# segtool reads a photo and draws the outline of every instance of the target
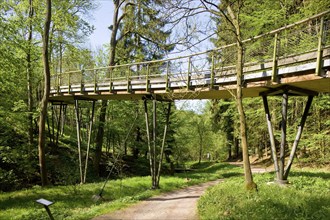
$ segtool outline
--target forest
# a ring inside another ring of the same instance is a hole
[[[136,176],[150,176],[148,142],[143,101],[126,101],[122,100],[100,101],[95,102],[95,120],[92,130],[90,126],[91,102],[81,101],[79,112],[80,116],[83,164],[79,163],[77,148],[76,117],[74,105],[57,106],[48,101],[50,79],[54,74],[86,68],[109,66],[167,58],[171,54],[180,51],[204,51],[199,46],[205,40],[215,47],[237,42],[228,20],[228,5],[239,12],[240,37],[244,39],[270,31],[322,12],[330,8],[330,3],[326,0],[314,1],[310,0],[264,1],[247,0],[235,1],[188,1],[113,0],[113,17],[103,18],[109,23],[110,39],[102,48],[90,49],[84,44],[95,28],[90,22],[94,13],[100,5],[100,1],[86,0],[5,0],[0,2],[0,187],[0,191],[5,192],[47,185],[74,185],[82,182],[93,183],[101,180],[108,176],[110,169],[112,179]],[[243,159],[240,113],[237,109],[237,101],[234,97],[230,99],[205,100],[192,110],[189,101],[183,101],[181,105],[173,104],[166,136],[162,174],[173,174],[176,170],[185,169],[185,164],[194,161],[234,161]],[[319,94],[313,101],[299,146],[295,156],[295,162],[301,166],[330,168],[330,94]],[[254,160],[272,165],[270,144],[262,97],[244,98],[242,103],[245,111],[248,153]],[[308,97],[290,97],[288,104],[287,142],[290,147],[295,139],[296,131]],[[281,140],[281,97],[270,97],[269,101],[276,140]],[[160,102],[157,106],[158,121],[156,127],[157,133],[163,134],[166,122],[167,102]],[[203,16],[209,25],[200,25],[196,16]],[[163,141],[160,134],[155,143],[160,147]],[[85,172],[83,181],[79,171],[82,167]],[[59,111],[65,119],[60,121]],[[90,153],[86,150],[90,144]]]

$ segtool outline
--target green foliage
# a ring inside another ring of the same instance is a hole
[[[0,215],[0,219],[47,219],[47,215],[43,207],[34,201],[41,198],[56,202],[50,207],[55,219],[89,219],[95,216],[126,207],[154,195],[191,185],[215,179],[220,178],[222,174],[233,167],[225,164],[213,164],[212,166],[206,167],[200,172],[198,171],[187,174],[191,181],[187,181],[185,174],[178,174],[173,177],[166,176],[162,178],[160,185],[161,189],[155,190],[150,190],[150,176],[142,177],[136,177],[114,180],[110,180],[106,186],[103,195],[103,199],[95,202],[92,198],[93,195],[98,195],[103,182],[80,185],[65,186],[51,187],[47,188],[35,187],[31,189],[18,191],[9,193],[0,193],[0,204],[1,210]]]
[[[282,187],[275,184],[268,184],[273,178],[273,174],[260,174],[253,176],[258,186],[259,191],[251,193],[246,191],[243,186],[244,184],[242,179],[237,177],[227,180],[223,183],[218,185],[207,191],[199,201],[198,208],[202,219],[327,219],[330,213],[330,209],[329,172],[323,173],[312,171],[305,172],[293,171],[290,180],[291,183],[286,187]]]
[[[131,62],[139,62],[151,60],[160,59],[164,56],[166,52],[173,50],[174,46],[170,46],[166,43],[171,33],[172,32],[164,30],[166,23],[159,10],[157,9],[163,5],[162,1],[139,0],[133,0],[135,6],[127,6],[125,10],[126,14],[120,28],[121,35],[123,36],[117,47],[117,63],[121,64]]]

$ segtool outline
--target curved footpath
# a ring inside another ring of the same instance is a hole
[[[120,210],[107,214],[99,216],[92,220],[158,220],[197,220],[199,219],[197,211],[197,202],[199,198],[204,192],[208,187],[213,186],[225,180],[221,179],[214,181],[208,182],[198,185],[188,187],[184,189],[177,190],[172,192],[162,194],[158,196],[150,198],[146,200],[132,206],[128,208]],[[251,171],[254,173],[261,173],[266,172],[266,169],[264,168],[253,166]],[[235,165],[241,165],[241,163],[235,163]]]
[[[127,220],[153,220],[157,219],[162,220],[168,219],[183,220],[198,220],[197,206],[197,202],[199,198],[204,192],[208,187],[215,185],[223,181],[222,179],[213,181],[208,182],[198,185],[188,187],[184,189],[179,190],[167,193],[154,197],[148,199],[130,207],[122,210],[120,210],[107,214],[96,217],[94,220],[110,220],[114,219]]]

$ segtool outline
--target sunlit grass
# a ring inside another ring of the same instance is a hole
[[[36,187],[26,190],[0,194],[0,219],[48,219],[47,213],[41,205],[35,202],[37,199],[42,198],[55,202],[55,203],[49,207],[55,219],[89,219],[93,217],[129,206],[139,201],[161,193],[215,179],[221,178],[230,170],[241,170],[238,168],[224,164],[214,163],[204,167],[200,170],[168,176],[161,177],[160,185],[161,189],[157,190],[151,190],[151,177],[136,177],[114,180],[110,180],[107,184],[102,195],[103,199],[96,201],[92,199],[93,195],[98,195],[104,182],[86,184],[82,185],[64,186],[59,186],[46,188]]]
[[[325,219],[329,219],[330,213],[330,173],[311,171],[302,172],[298,171],[293,171],[289,178],[290,184],[285,187],[269,183],[274,180],[274,173],[258,174],[253,176],[257,184],[259,191],[255,193],[247,192],[244,188],[243,179],[235,177],[228,179],[223,183],[216,186],[211,189],[199,200],[198,208],[202,219]]]

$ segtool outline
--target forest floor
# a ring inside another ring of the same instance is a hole
[[[137,220],[160,219],[170,219],[195,220],[199,219],[197,211],[197,202],[201,195],[202,196],[206,189],[224,181],[222,178],[218,180],[212,181],[178,190],[171,192],[162,194],[158,196],[153,197],[141,202],[128,208],[120,210],[93,218],[93,220],[108,220],[114,219],[129,220],[133,219]],[[251,168],[253,173],[262,173],[267,172],[265,168],[258,166],[252,166]],[[232,165],[242,166],[242,162],[233,162]]]

